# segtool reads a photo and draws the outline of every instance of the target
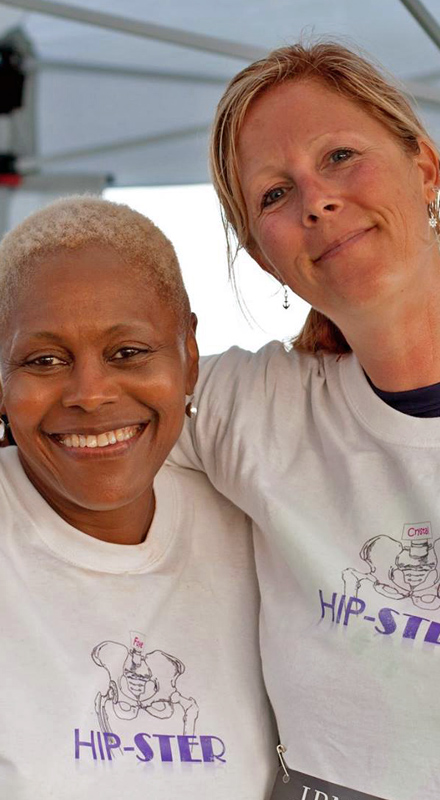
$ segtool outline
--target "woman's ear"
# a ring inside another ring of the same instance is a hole
[[[198,378],[198,372],[199,352],[196,337],[197,321],[198,323],[197,316],[192,312],[189,327],[186,336],[186,352],[187,362],[186,385],[185,391],[187,395],[192,395]]]
[[[424,190],[424,199],[427,204],[433,200],[433,195],[439,185],[440,180],[439,155],[432,143],[428,140],[421,139],[419,142],[419,153],[415,156],[415,160],[418,166],[421,171]]]

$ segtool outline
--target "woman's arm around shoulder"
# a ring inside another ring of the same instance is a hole
[[[253,420],[257,427],[254,432],[258,434],[258,420],[264,418],[267,408],[272,407],[276,391],[283,391],[281,378],[288,371],[296,372],[299,378],[299,371],[292,370],[292,360],[298,356],[279,342],[271,342],[255,353],[234,347],[221,354],[201,358],[200,373],[192,404],[198,411],[186,419],[182,434],[170,457],[171,463],[206,472],[213,483],[223,493],[231,497],[228,485],[240,468],[252,430]]]

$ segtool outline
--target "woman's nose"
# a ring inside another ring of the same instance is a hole
[[[67,408],[78,407],[85,411],[90,412],[97,410],[103,405],[117,402],[120,392],[119,387],[114,375],[109,374],[104,364],[89,364],[76,364],[73,368],[64,388],[62,399],[63,406]]]
[[[325,181],[309,180],[304,182],[302,189],[302,221],[304,225],[309,227],[316,225],[319,220],[334,216],[342,209],[343,205],[342,199],[332,185]]]

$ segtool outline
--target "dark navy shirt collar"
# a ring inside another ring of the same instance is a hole
[[[438,383],[428,386],[411,390],[395,392],[383,391],[374,386],[371,380],[366,376],[370,385],[377,396],[390,406],[394,408],[402,413],[417,417],[440,417],[440,383]]]

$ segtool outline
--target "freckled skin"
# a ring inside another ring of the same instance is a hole
[[[194,335],[195,317],[186,332],[182,332],[173,313],[151,284],[135,278],[113,249],[90,246],[74,252],[58,251],[39,266],[32,286],[21,293],[4,333],[1,353],[2,389],[2,412],[8,415],[23,466],[29,478],[51,506],[70,524],[98,538],[131,544],[143,540],[154,513],[153,478],[179,436],[184,418],[185,394],[191,394],[197,375],[197,348]],[[48,434],[72,432],[86,428],[103,431],[140,423],[147,425],[139,437],[121,453],[108,458],[107,448],[94,458],[74,458],[70,450],[56,443]]]
[[[361,310],[370,313],[390,306],[401,293],[418,291],[421,281],[427,285],[429,273],[437,274],[439,261],[427,220],[427,203],[433,199],[433,190],[437,177],[437,158],[428,145],[421,142],[420,154],[405,152],[383,125],[360,107],[318,82],[309,81],[287,82],[264,93],[250,106],[239,139],[239,175],[250,219],[251,253],[264,269],[276,275],[299,295],[336,322],[342,330],[350,330],[351,318]],[[317,259],[332,242],[357,231],[359,238],[326,258]]]

